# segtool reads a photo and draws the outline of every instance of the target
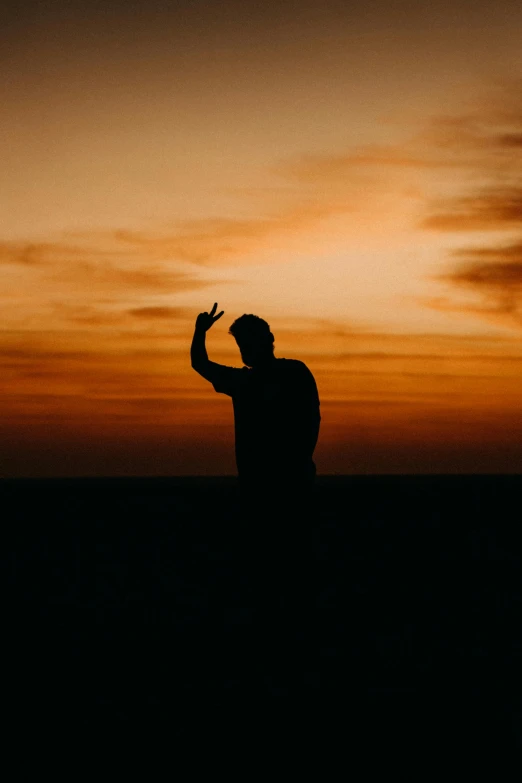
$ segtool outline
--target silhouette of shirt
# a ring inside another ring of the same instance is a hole
[[[234,410],[236,462],[240,480],[269,481],[279,477],[285,480],[311,481],[315,475],[316,469],[312,457],[316,443],[320,421],[319,398],[315,380],[310,370],[302,361],[275,357],[265,368],[235,368],[222,365],[214,365],[211,381],[216,391],[231,396]]]

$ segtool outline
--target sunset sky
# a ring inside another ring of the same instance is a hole
[[[4,3],[0,10],[0,150],[0,238],[1,360],[0,476],[235,474],[232,404],[191,369],[189,351],[195,317],[216,302],[226,312],[207,336],[210,359],[240,368],[243,364],[228,326],[243,312],[267,319],[275,336],[275,356],[304,360],[315,376],[321,400],[322,427],[315,457],[318,474],[522,472],[522,4],[505,0],[368,1],[360,4],[306,0],[193,2],[73,2]]]

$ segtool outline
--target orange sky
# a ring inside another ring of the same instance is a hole
[[[1,366],[0,476],[234,474],[232,403],[190,369],[189,348],[195,316],[216,301],[226,313],[207,337],[210,358],[241,367],[240,355],[227,327],[243,312],[253,312],[270,321],[277,355],[304,360],[316,377],[321,399],[322,427],[315,455],[318,473],[463,472],[520,472],[522,468],[522,47],[522,6],[506,2],[369,2],[356,11],[343,2],[179,3],[124,3],[5,6],[0,12],[0,141],[3,165],[0,193]]]

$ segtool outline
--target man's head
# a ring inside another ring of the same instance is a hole
[[[274,337],[267,322],[255,315],[251,314],[244,314],[234,321],[228,332],[234,336],[238,345],[244,364],[250,367],[254,367],[262,365],[274,358]]]

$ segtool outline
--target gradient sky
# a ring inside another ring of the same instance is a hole
[[[315,459],[319,473],[521,472],[522,460],[522,5],[507,1],[366,2],[355,9],[345,2],[116,2],[4,4],[0,10],[0,150],[0,239],[1,361],[0,476],[235,474],[232,404],[190,368],[189,350],[195,316],[217,301],[225,314],[207,336],[210,359],[241,367],[239,352],[227,328],[243,312],[266,318],[276,336],[275,355],[304,360],[316,377],[321,399],[322,426]]]

